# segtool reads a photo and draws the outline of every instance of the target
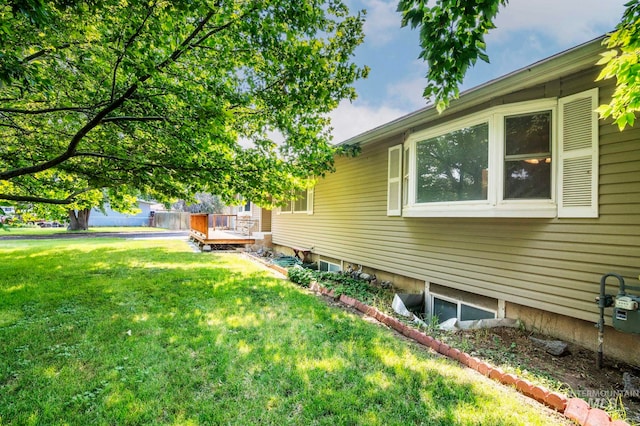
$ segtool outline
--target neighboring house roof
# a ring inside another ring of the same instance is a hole
[[[434,104],[430,105],[385,124],[357,135],[342,142],[337,145],[362,145],[377,142],[389,137],[427,123],[435,119],[446,117],[460,111],[502,96],[540,84],[565,75],[581,71],[594,66],[594,57],[607,49],[602,44],[605,35],[562,52],[463,92],[458,99],[452,100],[449,107],[439,114]]]

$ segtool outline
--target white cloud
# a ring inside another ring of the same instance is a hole
[[[419,51],[418,32],[400,28],[401,15],[396,10],[398,0],[347,0],[352,11],[364,8],[368,10],[365,28],[366,38],[364,44],[357,49],[358,60],[371,66],[369,78],[357,84],[359,98],[352,104],[344,102],[331,114],[334,130],[334,142],[340,142],[381,125],[426,105],[422,95],[426,82],[424,75],[427,69],[426,64],[416,58]],[[491,65],[480,61],[468,74],[462,89],[467,89],[490,80],[594,38],[614,28],[623,14],[625,0],[510,0],[507,6],[498,13],[496,20],[497,29],[491,31],[487,37],[487,44]]]
[[[398,75],[401,79],[388,81],[386,87],[386,96],[385,100],[392,103],[393,105],[414,110],[425,107],[428,103],[423,96],[424,89],[427,83],[424,74],[427,68],[425,63],[420,60],[415,60],[405,67],[402,75]]]
[[[363,0],[364,7],[367,11],[366,20],[364,26],[364,30],[367,41],[376,46],[385,45],[395,38],[401,23],[401,15],[396,11],[397,5],[397,0]]]
[[[332,133],[334,138],[333,143],[339,143],[359,134],[379,126],[385,124],[410,112],[410,111],[384,106],[373,106],[365,104],[359,104],[356,100],[353,104],[348,101],[342,101],[336,110],[332,111],[330,115],[333,129]]]
[[[613,29],[622,16],[625,0],[608,0],[604,2],[600,0],[510,0],[507,6],[501,9],[496,18],[497,29],[491,31],[487,37],[487,51],[491,60],[491,65],[480,61],[468,72],[462,87],[465,90],[523,67],[593,39]]]
[[[562,45],[571,45],[583,42],[601,35],[605,31],[613,30],[623,13],[625,0],[511,0],[498,14],[495,21],[497,29],[492,31],[488,37],[488,43],[495,41],[505,41],[509,39],[513,31],[533,31],[538,32]]]

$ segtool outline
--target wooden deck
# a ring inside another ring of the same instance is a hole
[[[253,224],[246,221],[242,221],[235,215],[199,214],[192,214],[190,236],[201,245],[236,245],[255,244],[255,239],[251,237],[251,231]]]
[[[234,245],[255,244],[255,239],[249,236],[236,232],[231,231],[215,230],[211,228],[206,236],[203,232],[196,231],[192,229],[190,235],[193,239],[197,240],[200,244],[207,245],[218,245],[222,244],[229,245]]]

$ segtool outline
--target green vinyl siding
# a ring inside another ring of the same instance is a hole
[[[608,122],[599,121],[599,218],[528,219],[522,218],[414,218],[387,216],[387,179],[388,149],[403,142],[403,135],[399,133],[383,140],[365,144],[357,158],[336,158],[336,172],[320,180],[315,188],[313,215],[273,215],[273,240],[276,245],[313,247],[313,253],[465,291],[590,321],[597,321],[597,307],[594,301],[601,275],[611,271],[621,273],[631,285],[636,285],[640,264],[640,127],[620,132]],[[592,88],[597,70],[591,70],[487,102],[485,106],[535,99],[540,96],[551,97],[565,96]],[[600,85],[601,104],[610,96],[613,87]]]

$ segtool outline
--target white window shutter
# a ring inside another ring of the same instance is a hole
[[[313,214],[314,196],[314,188],[308,188],[307,191],[307,214],[311,215]]]
[[[387,205],[387,216],[400,216],[401,212],[402,192],[401,193],[402,173],[402,145],[396,145],[388,149],[388,182]]]
[[[598,148],[598,117],[595,111],[598,105],[598,88],[559,99],[559,130],[558,163],[559,167],[558,218],[593,218],[598,217],[598,167],[599,163]]]

